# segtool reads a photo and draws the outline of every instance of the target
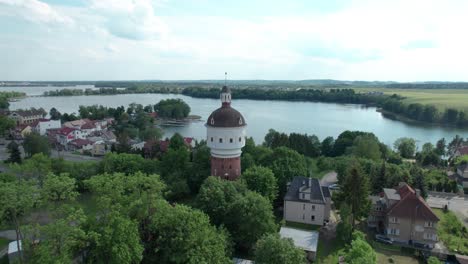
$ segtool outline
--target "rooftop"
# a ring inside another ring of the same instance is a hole
[[[295,246],[306,251],[309,251],[316,252],[319,238],[319,233],[316,231],[310,231],[297,229],[286,227],[281,227],[280,232],[280,236],[283,238],[291,238],[293,241]]]
[[[283,200],[290,201],[305,201],[299,198],[299,193],[301,192],[310,193],[310,200],[316,202],[320,203],[324,203],[324,197],[330,197],[330,194],[328,190],[324,192],[322,188],[318,179],[299,176],[293,178],[293,181],[291,182],[287,192]]]
[[[399,200],[401,199],[400,194],[396,191],[398,190],[388,188],[384,188],[383,190],[385,195],[388,199],[395,200]]]

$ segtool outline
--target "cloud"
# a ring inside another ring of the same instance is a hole
[[[103,18],[105,28],[113,35],[123,38],[135,40],[144,40],[159,39],[163,35],[167,33],[167,27],[161,19],[155,15],[152,1],[148,0],[92,0],[90,6],[90,11]]]
[[[49,5],[43,2],[36,0],[0,0],[0,7],[3,6],[1,9],[3,15],[20,16],[25,19],[33,22],[53,24],[53,23],[66,24],[72,24],[73,20],[68,16],[64,15],[60,13]]]

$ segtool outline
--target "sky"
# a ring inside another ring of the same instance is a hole
[[[305,0],[111,0],[0,0],[0,80],[8,81],[118,80],[186,80],[223,79],[226,71],[229,79],[242,80],[250,79],[287,80],[322,79],[385,81],[468,81],[468,0],[371,0],[329,0],[325,1]]]

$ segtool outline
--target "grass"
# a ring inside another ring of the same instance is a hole
[[[0,238],[0,250],[7,246],[9,244],[10,240],[4,239],[5,238]]]
[[[377,91],[381,91],[389,95],[393,94],[397,94],[406,97],[403,102],[410,104],[412,103],[429,104],[436,106],[439,110],[443,111],[449,107],[457,109],[462,110],[468,111],[468,104],[465,102],[468,102],[468,90],[460,89],[398,89],[376,88],[356,88],[355,90],[358,92]]]
[[[397,264],[415,264],[424,263],[417,259],[412,256],[401,252],[401,250],[396,251],[383,249],[379,248],[374,248],[376,252],[377,256],[377,263],[382,264],[390,263]]]
[[[440,209],[433,209],[434,213],[438,216],[440,220],[437,226],[437,231],[439,238],[450,251],[460,254],[464,255],[468,254],[468,234],[463,224],[454,213],[450,211],[446,212]]]
[[[322,179],[327,173],[331,171],[332,170],[325,170],[323,171],[318,168],[317,163],[317,159],[307,158],[307,162],[308,170],[312,178]]]

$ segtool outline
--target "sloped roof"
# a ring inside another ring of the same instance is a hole
[[[295,246],[303,250],[311,252],[316,252],[319,239],[319,233],[316,231],[310,231],[297,229],[286,227],[281,227],[280,232],[280,236],[283,238],[291,238],[293,241]]]
[[[77,147],[81,147],[87,145],[89,145],[95,143],[91,141],[86,139],[75,139],[68,143],[69,144]]]
[[[66,135],[67,135],[72,132],[78,129],[75,128],[65,127],[64,127],[57,131],[57,134]]]
[[[401,200],[397,202],[387,210],[387,215],[392,216],[403,218],[411,218],[423,220],[429,220],[435,222],[439,221],[439,219],[420,195],[418,195],[409,185],[405,184],[396,191],[400,194]]]
[[[299,199],[299,193],[301,188],[307,189],[307,193],[311,192],[310,193],[310,199],[317,203],[317,201],[321,201],[321,203],[324,203],[324,195],[322,191],[322,188],[318,179],[299,176],[294,177],[284,198],[285,201],[300,201],[304,202],[306,200]]]

